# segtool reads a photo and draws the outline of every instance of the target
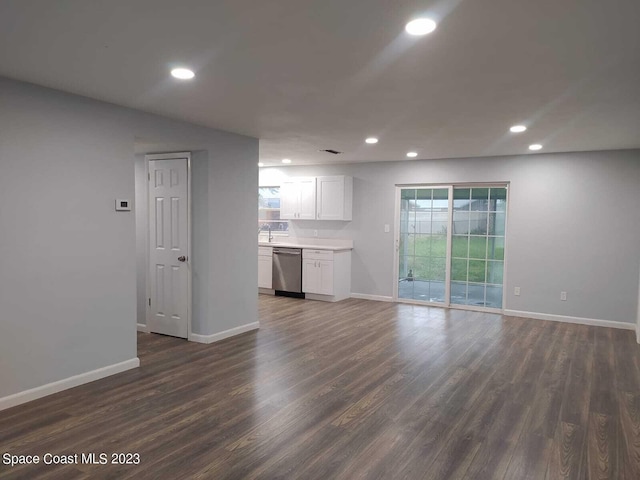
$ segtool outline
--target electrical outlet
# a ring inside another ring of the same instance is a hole
[[[567,292],[563,291],[560,294],[560,300],[562,301],[566,301],[567,299]]]
[[[514,295],[516,296],[520,296],[521,290],[519,286],[515,287],[514,288]]]
[[[384,231],[385,233],[389,233],[390,231],[390,226],[389,224],[385,224],[384,227]]]
[[[314,233],[314,237],[318,237],[318,230],[314,230],[313,233]]]

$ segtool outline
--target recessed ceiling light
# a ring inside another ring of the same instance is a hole
[[[412,35],[419,36],[425,35],[431,33],[436,29],[437,25],[433,20],[426,18],[419,18],[413,20],[406,24],[405,28],[406,32]]]
[[[408,156],[406,157],[413,158],[417,157],[418,153],[416,152],[409,152],[405,155]]]
[[[287,158],[283,159],[282,158],[282,163],[289,164],[291,163],[291,160]]]
[[[510,127],[510,131],[513,133],[521,133],[527,130],[527,127],[523,125],[517,125]]]
[[[533,144],[528,147],[530,149],[528,150],[536,151],[542,149],[542,145],[538,144]]]
[[[365,142],[368,144],[374,144],[378,143],[378,138],[372,137],[370,137],[365,140]]]
[[[184,68],[176,68],[172,70],[171,71],[171,75],[176,78],[178,79],[185,80],[194,78],[195,75],[194,72],[188,69]]]
[[[264,167],[264,163],[263,162],[259,162],[258,165],[258,167]]]

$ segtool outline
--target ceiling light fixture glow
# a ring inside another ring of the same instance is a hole
[[[527,127],[523,125],[517,125],[510,127],[510,131],[513,133],[521,133],[527,130]]]
[[[409,152],[405,155],[408,156],[406,157],[413,158],[417,157],[418,153],[416,152]]]
[[[290,164],[292,161],[290,159],[286,158],[284,159],[282,159],[282,163],[286,164]]]
[[[406,24],[405,28],[406,32],[412,35],[419,36],[425,35],[431,33],[436,29],[437,25],[434,21],[428,18],[419,18],[413,20]]]
[[[263,162],[259,162],[258,165],[258,167],[264,167],[264,163]]]
[[[528,147],[528,149],[534,151],[540,150],[542,149],[542,145],[538,144],[533,144]]]
[[[186,80],[191,79],[195,77],[195,75],[193,71],[185,68],[176,68],[172,70],[171,71],[171,75],[175,78],[183,80]]]
[[[370,137],[365,140],[365,142],[368,144],[374,144],[378,143],[378,138],[372,137]]]

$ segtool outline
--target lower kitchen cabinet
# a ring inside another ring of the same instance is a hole
[[[258,288],[272,289],[272,257],[273,247],[259,247],[258,256]]]
[[[333,261],[323,260],[317,260],[307,259],[303,261],[303,291],[306,293],[311,293],[327,295],[334,295],[333,274]]]
[[[337,301],[350,297],[351,257],[351,251],[345,251],[337,252],[326,250],[303,249],[303,287],[306,298],[327,301]]]

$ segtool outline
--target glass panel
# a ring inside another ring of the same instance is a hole
[[[464,235],[468,234],[470,230],[469,220],[470,216],[470,212],[466,211],[453,211],[453,228],[452,235]]]
[[[429,208],[432,197],[432,189],[417,189],[416,192],[416,199],[419,200],[428,200],[427,204],[426,204]]]
[[[399,259],[399,278],[402,282],[402,280],[408,278],[412,278],[414,273],[414,268],[413,261],[414,257],[406,256],[401,256]]]
[[[487,273],[486,282],[491,284],[503,285],[503,274],[504,266],[503,262],[497,261],[488,261],[487,264]]]
[[[486,301],[485,306],[495,308],[502,308],[502,304],[503,288],[499,286],[492,286],[488,285],[486,288]]]
[[[430,254],[430,235],[414,235],[413,237],[415,240],[415,250],[411,253],[414,255],[424,257],[428,257]]]
[[[506,188],[490,188],[490,209],[494,211],[506,211]]]
[[[404,200],[412,200],[416,198],[416,190],[414,189],[401,189],[401,199]]]
[[[504,243],[505,241],[503,237],[488,237],[487,256],[488,259],[500,260],[504,260]]]
[[[433,212],[431,228],[431,233],[438,235],[446,235],[448,227],[448,219],[439,212],[435,211],[437,212]]]
[[[485,305],[484,297],[485,295],[485,285],[478,285],[468,284],[468,294],[467,303],[468,305],[483,306]]]
[[[489,235],[505,236],[505,226],[506,216],[505,212],[498,212],[496,213],[490,213],[489,230]]]
[[[469,239],[469,258],[480,259],[486,259],[487,241],[487,237],[471,236]]]
[[[451,264],[451,277],[452,281],[462,281],[467,282],[467,259],[457,259],[453,258]]]
[[[453,206],[454,210],[470,210],[470,201],[471,189],[454,189],[453,198],[454,196]]]
[[[413,262],[413,278],[427,279],[429,278],[430,262],[430,257],[414,257]]]
[[[463,282],[451,282],[451,304],[461,304],[463,305],[467,303],[467,284]]]
[[[470,234],[475,235],[487,235],[488,223],[488,218],[490,214],[486,212],[481,212],[475,211],[469,213],[469,228]]]
[[[432,235],[431,238],[431,246],[430,255],[433,257],[446,257],[447,239],[446,235]]]
[[[468,281],[470,282],[485,283],[485,277],[486,261],[482,260],[469,260],[469,264]]]
[[[401,189],[400,241],[399,250],[400,260],[399,283],[398,287],[399,297],[419,300],[444,302],[444,282],[446,278],[446,258],[448,214],[448,189],[435,189],[423,188],[419,189]]]
[[[414,255],[414,246],[415,244],[414,239],[414,235],[407,233],[400,233],[399,240],[400,240],[399,247],[399,256]]]
[[[471,200],[470,211],[488,211],[489,188],[473,188],[471,192]]]
[[[448,198],[449,191],[445,188],[443,189],[433,189],[432,192],[433,192],[434,206],[441,208],[448,208]]]
[[[431,302],[438,302],[442,303],[445,302],[445,281],[430,281],[430,288],[429,293]]]
[[[444,282],[446,279],[446,257],[438,258],[433,258],[433,256],[430,260],[429,279],[435,281],[440,281]]]
[[[469,238],[468,236],[452,235],[452,256],[462,258],[468,258],[468,254]]]

